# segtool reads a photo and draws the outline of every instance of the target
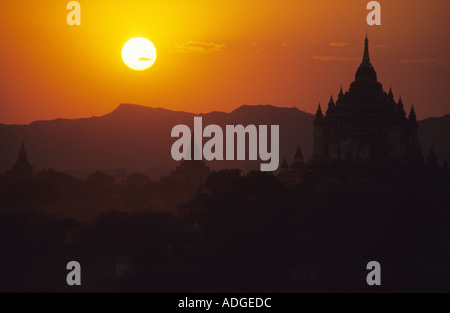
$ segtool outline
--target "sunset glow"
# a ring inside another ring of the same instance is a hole
[[[205,0],[187,1],[171,0],[155,2],[132,0],[126,2],[98,1],[81,1],[81,26],[67,26],[67,1],[16,0],[0,2],[2,38],[0,88],[2,104],[0,108],[0,123],[26,123],[43,119],[88,117],[112,112],[121,102],[197,113],[215,111],[229,112],[243,105],[271,104],[276,106],[295,107],[314,114],[318,102],[326,102],[332,93],[337,96],[340,86],[347,90],[361,59],[363,40],[367,30],[371,43],[371,58],[385,89],[392,85],[394,94],[403,96],[406,108],[414,103],[419,119],[448,113],[447,83],[450,78],[450,61],[448,57],[450,27],[447,13],[450,8],[450,2],[446,0],[423,1],[413,0],[383,1],[382,26],[367,26],[366,2],[355,0],[286,1],[252,0],[245,1]],[[138,74],[122,64],[121,52],[125,42],[136,37],[149,38],[158,49],[158,61],[149,69]]]

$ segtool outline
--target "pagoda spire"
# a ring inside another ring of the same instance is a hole
[[[24,141],[22,140],[21,146],[18,159],[18,162],[27,162],[28,164],[27,154],[25,148]]]
[[[316,118],[323,117],[323,113],[321,108],[321,104],[319,102],[318,108],[316,112]]]
[[[412,104],[411,109],[409,116],[409,120],[412,122],[416,122],[417,120],[417,118],[415,113],[414,104],[413,106]]]
[[[406,114],[405,109],[404,111],[404,106],[401,95],[399,98],[399,100],[397,105],[397,109],[399,113],[403,116],[407,115]]]
[[[327,114],[333,110],[334,110],[335,106],[335,102],[334,101],[332,93],[330,99],[330,100],[328,104]]]
[[[363,57],[363,61],[362,63],[366,65],[369,65],[370,63],[369,46],[369,41],[366,32],[365,42],[364,53]]]
[[[32,177],[33,172],[33,168],[31,164],[29,163],[26,152],[24,142],[22,141],[20,150],[17,162],[13,165],[12,173],[14,178],[19,179],[27,179]]]
[[[294,157],[295,161],[303,161],[304,157],[300,146],[299,144],[296,152],[296,153]]]
[[[283,162],[281,166],[281,171],[283,172],[287,172],[289,171],[289,167],[287,163],[286,157],[284,157]]]
[[[367,35],[366,36],[365,41],[363,58],[361,63],[356,73],[355,77],[355,81],[360,82],[376,82],[377,80],[377,75],[375,70],[372,65],[370,60],[369,49],[369,41]]]
[[[344,95],[342,86],[341,84],[340,90],[338,96],[338,98],[336,102],[336,106],[341,105],[344,101]]]
[[[315,115],[314,123],[320,123],[324,118],[324,116],[321,108],[321,104],[319,103],[317,111]]]
[[[399,96],[398,104],[397,104],[399,108],[400,110],[400,108],[403,109],[404,105],[402,99],[402,98],[403,97]]]
[[[388,102],[392,104],[395,104],[394,96],[392,91],[392,87],[389,88],[388,97]]]

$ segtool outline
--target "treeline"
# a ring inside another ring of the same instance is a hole
[[[189,181],[173,180],[169,177],[157,182],[140,175],[134,175],[119,183],[102,173],[96,173],[83,182],[62,174],[43,172],[32,181],[13,183],[2,188],[0,220],[0,291],[74,291],[65,282],[67,261],[77,260],[82,265],[82,285],[77,291],[115,291],[194,292],[198,291],[239,292],[372,291],[366,284],[366,264],[371,261],[379,261],[382,267],[382,286],[378,291],[450,291],[450,218],[449,214],[450,200],[449,174],[440,168],[398,166],[372,168],[343,162],[327,166],[308,166],[299,184],[288,186],[269,173],[253,172],[244,175],[238,170],[225,170],[211,173],[201,185]],[[64,211],[93,210],[82,214],[83,220],[65,217]]]

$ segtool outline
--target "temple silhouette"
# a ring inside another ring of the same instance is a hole
[[[32,178],[33,174],[33,167],[28,160],[27,154],[25,148],[24,142],[22,141],[20,150],[18,158],[16,162],[13,166],[11,170],[5,173],[10,179],[19,180],[29,179]]]
[[[278,178],[286,184],[295,184],[300,182],[302,174],[306,167],[306,163],[305,163],[303,154],[300,146],[298,146],[297,150],[294,156],[294,162],[289,166],[285,157],[279,171]]]
[[[320,103],[314,121],[314,147],[312,163],[321,163],[336,160],[350,160],[373,164],[383,164],[389,162],[404,162],[414,164],[424,163],[418,139],[418,125],[413,105],[407,118],[401,96],[396,103],[392,90],[387,93],[383,90],[383,86],[377,79],[377,74],[370,60],[369,51],[369,41],[366,35],[362,62],[356,73],[354,81],[347,92],[343,93],[342,86],[336,102],[335,102],[332,95],[324,115]]]

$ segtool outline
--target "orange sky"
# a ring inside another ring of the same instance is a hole
[[[448,89],[450,78],[449,22],[450,0],[382,0],[382,26],[372,28],[366,24],[366,1],[358,0],[269,0],[176,0],[80,1],[82,26],[70,26],[66,24],[68,0],[1,0],[0,5],[0,123],[26,123],[42,119],[86,117],[108,113],[123,102],[193,112],[230,111],[242,105],[270,104],[278,106],[294,106],[308,112],[315,112],[318,102],[328,102],[330,92],[337,93],[341,84],[347,90],[362,57],[364,33],[368,29],[372,62],[386,90],[391,84],[396,98],[401,94],[407,108],[413,103],[420,119],[450,113]],[[154,43],[158,52],[158,59],[152,68],[143,72],[132,71],[121,60],[121,50],[126,41],[134,37],[146,37]]]

